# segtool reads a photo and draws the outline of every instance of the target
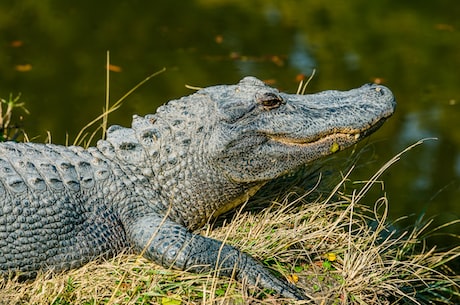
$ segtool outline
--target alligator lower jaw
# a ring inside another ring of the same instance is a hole
[[[269,136],[270,139],[276,142],[287,145],[293,145],[306,146],[336,138],[340,138],[355,139],[357,142],[360,138],[360,133],[334,133],[332,134],[324,135],[321,137],[316,138],[312,139],[293,138],[282,136]]]
[[[313,140],[309,139],[296,139],[287,137],[277,136],[270,136],[271,140],[285,146],[295,146],[304,148],[311,147],[322,147],[323,153],[328,154],[336,152],[356,143],[362,138],[362,133],[335,133],[333,134],[329,134]]]
[[[358,142],[362,139],[368,136],[378,129],[384,122],[387,118],[383,118],[372,124],[367,128],[360,131],[356,130],[338,131],[329,134],[325,134],[312,138],[293,138],[286,136],[272,135],[268,135],[271,140],[279,143],[285,145],[305,146],[306,147],[324,144],[329,143],[331,146],[330,151],[333,152],[340,150],[354,144]]]

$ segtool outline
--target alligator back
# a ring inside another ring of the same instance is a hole
[[[101,254],[111,255],[127,244],[123,228],[117,216],[104,198],[110,186],[111,167],[97,150],[85,150],[79,147],[68,147],[53,145],[26,143],[7,143],[0,144],[0,273],[15,270],[28,274],[39,269],[65,270],[78,266]]]

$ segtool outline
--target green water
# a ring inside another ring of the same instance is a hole
[[[366,143],[370,146],[362,155],[359,168],[352,175],[353,179],[366,180],[386,161],[408,146],[423,138],[436,137],[406,154],[383,176],[385,191],[389,198],[391,220],[412,215],[411,223],[423,212],[428,217],[436,216],[434,225],[460,219],[460,12],[458,1],[366,1],[362,0],[296,1],[155,1],[24,1],[1,1],[0,7],[0,97],[20,92],[31,114],[25,116],[23,124],[28,134],[37,141],[44,141],[49,130],[55,143],[65,143],[67,133],[70,139],[88,122],[100,113],[105,99],[105,69],[106,51],[110,50],[112,63],[122,71],[111,73],[110,88],[112,103],[149,74],[166,66],[167,71],[149,82],[128,98],[122,108],[111,116],[110,123],[129,125],[132,114],[152,113],[162,102],[191,93],[184,85],[205,86],[220,83],[234,83],[246,75],[254,75],[285,91],[296,92],[299,74],[310,75],[315,68],[316,74],[308,88],[308,93],[329,89],[348,89],[372,81],[380,81],[392,89],[398,100],[397,113]],[[433,242],[445,247],[459,242],[447,236],[439,236]],[[444,228],[441,232],[459,234],[460,225]],[[350,155],[349,151],[339,155],[345,159]]]

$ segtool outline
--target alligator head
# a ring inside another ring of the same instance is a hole
[[[209,95],[216,105],[217,123],[208,144],[214,151],[214,163],[232,179],[239,182],[267,181],[278,177],[318,158],[346,148],[356,143],[378,129],[387,118],[393,114],[396,105],[394,97],[389,89],[381,85],[369,84],[347,91],[326,91],[316,94],[300,95],[283,93],[266,85],[261,81],[252,77],[246,77],[234,86],[224,86],[205,89],[203,93]]]

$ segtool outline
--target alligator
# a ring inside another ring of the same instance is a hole
[[[271,290],[286,298],[302,299],[306,297],[300,289],[273,274],[254,258],[225,243],[193,233],[210,220],[246,201],[268,182],[295,170],[316,159],[351,146],[375,131],[395,111],[395,100],[390,90],[382,85],[369,84],[347,91],[332,90],[303,95],[282,93],[254,77],[246,77],[234,85],[221,85],[205,88],[159,107],[155,113],[142,116],[134,115],[131,128],[115,125],[108,128],[105,140],[99,140],[96,146],[87,148],[49,144],[3,142],[0,146],[0,276],[18,274],[32,278],[44,269],[59,272],[78,267],[100,257],[112,257],[127,249],[163,266],[194,272],[207,272],[218,270],[220,276],[233,276],[240,281]]]

